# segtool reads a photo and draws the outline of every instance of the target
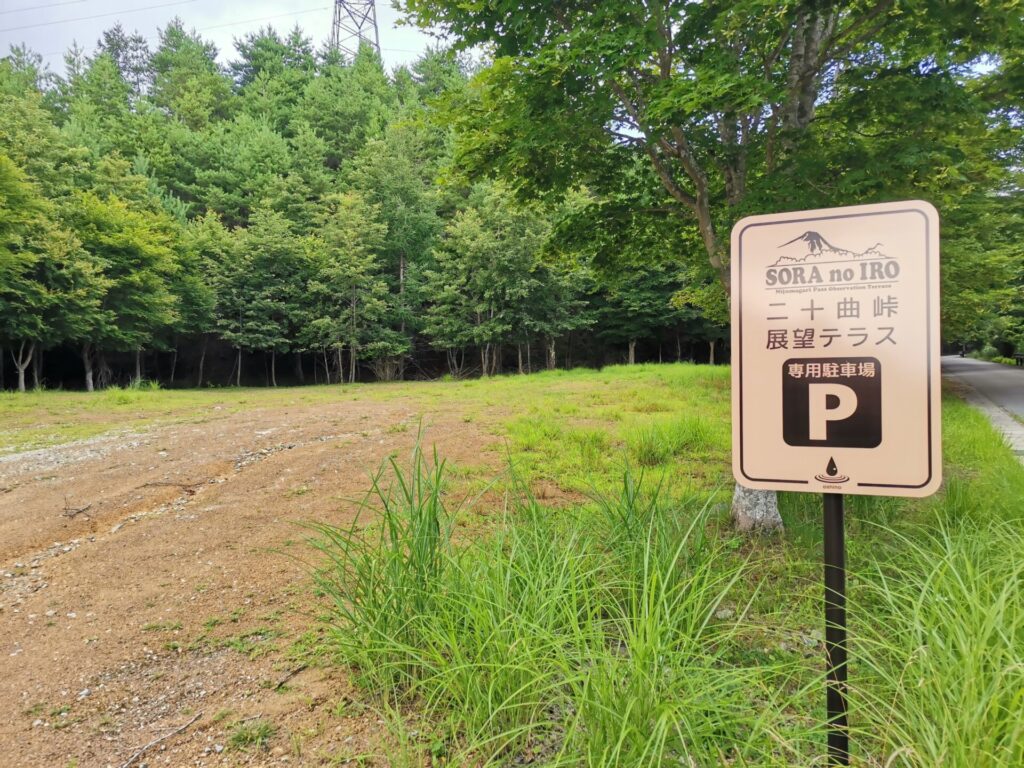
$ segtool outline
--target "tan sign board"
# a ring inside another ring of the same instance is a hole
[[[732,231],[732,326],[733,468],[738,484],[759,489],[917,497],[933,494],[941,482],[939,334],[939,221],[937,211],[927,202],[911,201],[746,217]]]

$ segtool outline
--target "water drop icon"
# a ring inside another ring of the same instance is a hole
[[[831,456],[826,468],[826,474],[831,477],[835,477],[838,473],[838,469],[836,464],[833,458]]]

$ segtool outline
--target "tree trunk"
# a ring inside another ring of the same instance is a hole
[[[134,380],[137,385],[142,379],[142,362],[141,360],[142,352],[141,348],[136,348],[135,353],[135,373]]]
[[[350,345],[349,360],[349,383],[354,384],[356,380],[357,358],[356,348],[354,345]]]
[[[85,372],[85,384],[87,392],[93,392],[94,388],[92,350],[91,344],[83,344],[82,352],[82,356]]]
[[[462,371],[462,362],[460,362],[460,350],[449,348],[446,351],[447,360],[450,374],[455,378],[460,378]],[[464,349],[463,352],[463,361],[464,359]]]
[[[25,372],[32,361],[36,343],[21,341],[17,355],[11,354],[17,371],[18,391],[23,393],[26,391],[25,378]]]
[[[715,353],[716,349],[716,340],[712,339],[708,341],[709,345],[709,365],[716,365]]]
[[[236,379],[236,386],[239,387],[241,386],[242,354],[242,353],[240,346],[237,350],[237,356]]]
[[[201,387],[203,382],[204,368],[208,342],[208,337],[204,335],[198,369],[197,387]]]
[[[300,384],[305,384],[305,379],[302,361],[302,352],[294,352],[294,369],[297,379]]]
[[[272,349],[271,353],[270,368],[270,376],[271,382],[273,387],[277,388],[276,375],[276,351]]]
[[[749,489],[737,484],[735,488],[732,506],[732,517],[735,527],[741,532],[752,532],[756,531],[766,533],[782,530],[783,522],[778,511],[777,496],[774,492]]]
[[[40,389],[42,385],[43,349],[36,349],[35,353],[32,360],[33,386],[36,389]]]
[[[169,380],[169,384],[172,386],[174,385],[176,372],[176,368],[178,356],[178,349],[176,345],[172,351],[172,361]]]
[[[518,372],[520,375],[524,374],[524,369],[522,348],[522,344],[520,342],[517,346]]]
[[[631,365],[635,364],[636,358],[635,352],[637,343],[635,339],[631,339],[628,343],[628,364]]]
[[[528,339],[526,344],[527,358],[527,372],[532,373],[531,347],[531,343]]]
[[[675,335],[676,347],[676,363],[681,362],[681,345],[680,336],[677,330]]]
[[[547,370],[554,370],[557,364],[556,351],[556,341],[553,337],[548,339],[547,358]]]
[[[96,384],[99,389],[105,389],[114,384],[114,374],[113,370],[108,363],[103,352],[98,352],[98,362],[96,380]]]
[[[345,378],[344,371],[342,353],[342,349],[340,346],[336,348],[336,362],[338,383],[340,384],[344,382]]]

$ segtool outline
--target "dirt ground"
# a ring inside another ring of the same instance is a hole
[[[114,766],[357,765],[361,756],[384,754],[386,726],[378,713],[358,703],[343,668],[304,663],[296,651],[305,635],[322,626],[307,567],[299,559],[313,556],[296,521],[349,522],[374,470],[391,451],[408,452],[415,440],[420,415],[408,402],[346,402],[234,412],[215,406],[191,422],[153,427],[0,458],[0,767]],[[457,413],[440,411],[427,416],[428,440],[456,465],[487,462],[495,438],[478,424],[464,422]],[[271,722],[276,730],[266,749],[242,751],[229,743],[237,723]],[[136,757],[138,748],[168,736]]]

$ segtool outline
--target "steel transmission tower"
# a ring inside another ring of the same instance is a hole
[[[374,0],[335,0],[330,45],[333,50],[337,50],[349,58],[354,58],[363,42],[369,45],[380,55],[379,37]]]

